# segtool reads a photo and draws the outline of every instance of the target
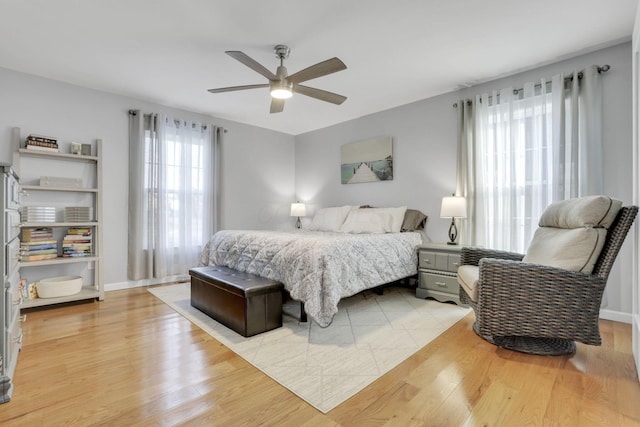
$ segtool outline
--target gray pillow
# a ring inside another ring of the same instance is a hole
[[[404,232],[409,231],[422,230],[426,224],[427,216],[418,210],[411,209],[407,209],[405,213],[403,223],[400,230]]]

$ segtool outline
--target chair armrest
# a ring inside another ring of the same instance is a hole
[[[485,258],[480,263],[480,273],[477,305],[479,309],[477,315],[478,325],[481,333],[494,336],[510,336],[551,337],[575,340],[598,346],[601,342],[598,325],[600,306],[606,280],[597,276],[529,263]]]
[[[461,251],[461,265],[471,265],[478,266],[481,259],[484,258],[490,258],[510,260],[521,261],[525,255],[517,253],[504,251],[470,247],[463,247]]]

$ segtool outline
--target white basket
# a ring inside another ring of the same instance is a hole
[[[80,292],[82,288],[82,278],[78,276],[61,276],[59,277],[55,277],[43,279],[38,282],[36,286],[38,295],[41,298],[50,298],[74,295]]]

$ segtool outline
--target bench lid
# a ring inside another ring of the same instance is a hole
[[[190,275],[201,279],[205,281],[214,281],[220,284],[224,284],[231,290],[239,291],[247,297],[280,291],[283,287],[282,283],[275,280],[264,278],[250,273],[242,272],[223,266],[206,266],[193,268],[188,271]]]

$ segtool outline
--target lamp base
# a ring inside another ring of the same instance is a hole
[[[457,245],[457,244],[456,240],[458,231],[456,226],[455,223],[455,219],[456,218],[452,217],[452,221],[448,232],[450,240],[447,244],[452,245]]]
[[[300,217],[297,217],[296,223],[295,225],[297,229],[300,229],[301,227],[301,222]]]

